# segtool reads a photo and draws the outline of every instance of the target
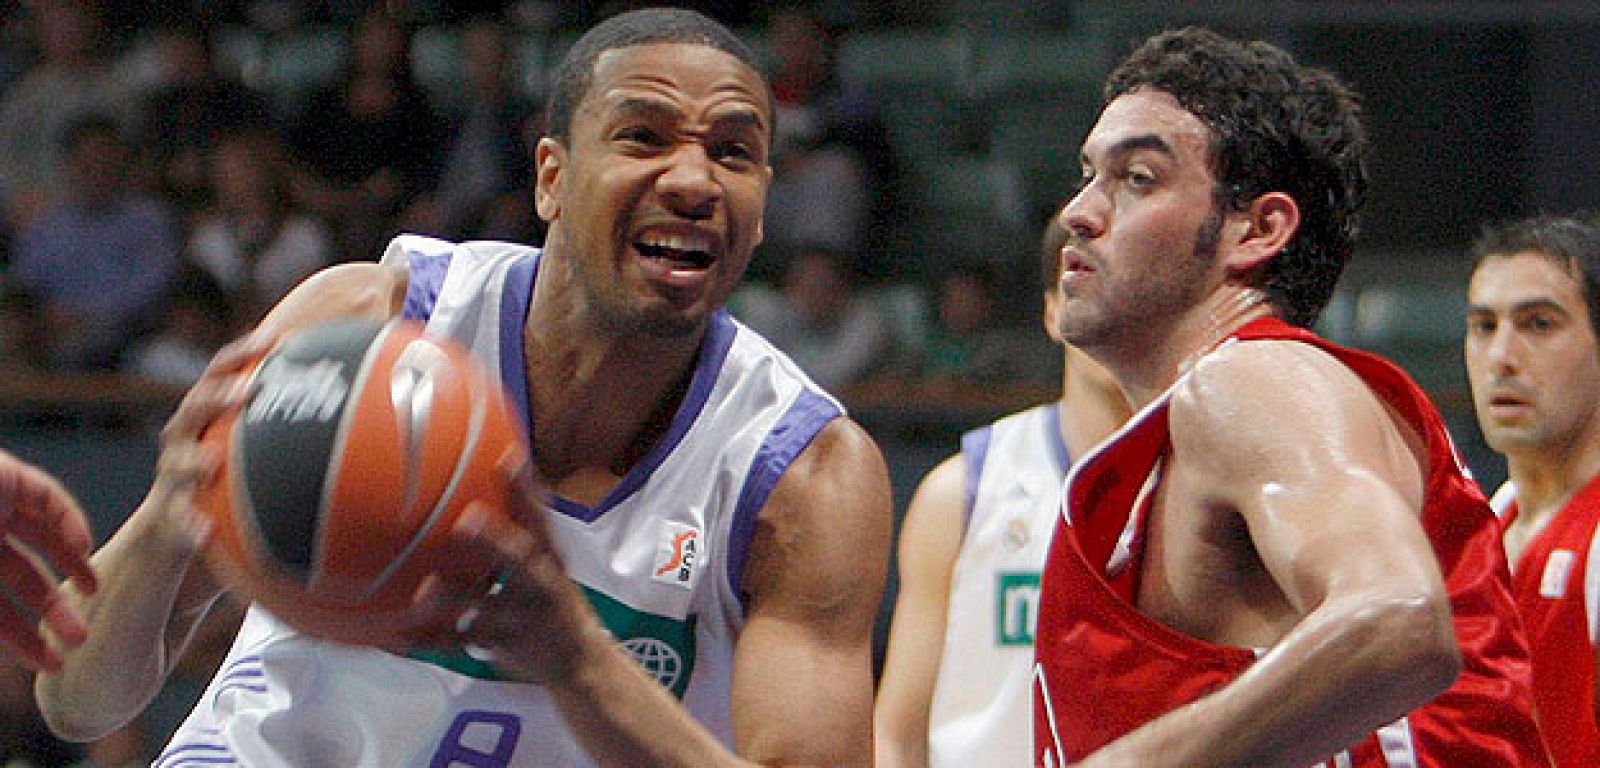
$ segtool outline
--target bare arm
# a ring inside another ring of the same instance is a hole
[[[1300,344],[1255,342],[1227,348],[1201,364],[1172,400],[1173,476],[1197,495],[1182,502],[1238,513],[1270,577],[1301,619],[1251,669],[1222,690],[1149,723],[1091,757],[1085,766],[1304,765],[1328,757],[1436,696],[1454,680],[1460,666],[1447,595],[1433,550],[1419,523],[1425,471],[1393,417],[1352,373],[1321,352]]]
[[[686,710],[615,645],[564,570],[534,510],[533,491],[521,473],[515,482],[523,492],[513,498],[530,525],[500,525],[478,515],[466,515],[462,530],[517,565],[501,593],[488,600],[462,640],[494,650],[503,673],[545,684],[593,761],[608,766],[869,765],[871,758],[871,630],[886,574],[890,524],[889,486],[881,455],[863,430],[841,418],[826,427],[780,480],[762,512],[746,568],[749,610],[736,652],[731,703],[736,757],[693,720]],[[527,631],[529,615],[540,616],[540,633]]]
[[[69,589],[68,600],[88,621],[88,640],[67,654],[61,670],[37,677],[35,691],[39,707],[54,732],[80,742],[98,738],[121,726],[137,715],[159,690],[194,626],[221,589],[203,568],[191,568],[205,533],[205,525],[190,503],[196,484],[215,471],[216,460],[197,441],[199,427],[237,402],[238,370],[261,349],[247,340],[222,351],[199,382],[188,393],[163,432],[163,446],[155,482],[140,506],[93,558],[102,586],[91,596]]]
[[[965,466],[959,455],[943,461],[924,478],[911,501],[902,524],[898,549],[899,589],[894,609],[888,648],[874,714],[875,736],[875,764],[881,768],[925,768],[927,760],[929,710],[938,677],[946,632],[952,573],[960,548],[965,507]]]
[[[194,491],[216,473],[220,459],[199,442],[206,425],[243,402],[243,385],[250,365],[269,349],[273,339],[290,330],[342,315],[388,312],[395,273],[376,264],[337,267],[318,274],[284,299],[256,332],[222,350],[185,397],[163,431],[157,477],[142,504],[92,559],[102,586],[92,596],[70,589],[67,600],[88,622],[88,639],[67,654],[59,672],[39,676],[34,687],[38,704],[51,728],[68,739],[93,740],[123,725],[139,713],[161,689],[201,620],[222,589],[205,567],[195,567],[208,527],[192,503]]]

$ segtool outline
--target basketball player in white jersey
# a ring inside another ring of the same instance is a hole
[[[77,588],[92,593],[98,584],[87,559],[93,543],[87,517],[73,497],[60,482],[42,470],[4,451],[0,451],[0,649],[30,669],[56,670],[61,664],[60,652],[45,640],[44,627],[60,642],[73,646],[83,641],[86,627],[79,613],[68,603],[62,601],[50,573],[41,567],[46,561],[75,581]]]
[[[963,436],[960,452],[939,464],[923,479],[907,510],[899,541],[899,588],[875,713],[876,766],[887,768],[1028,765],[1031,755],[1032,633],[1040,576],[1068,465],[1125,421],[1130,410],[1114,379],[1083,352],[1069,346],[1065,350],[1061,399],[1008,416]],[[1044,232],[1041,254],[1046,332],[1060,342],[1055,317],[1065,231],[1053,220]]]
[[[345,265],[323,272],[289,294],[251,338],[220,354],[168,424],[159,474],[150,495],[95,559],[106,588],[80,603],[90,617],[91,639],[35,688],[43,710],[57,731],[84,740],[117,726],[150,701],[220,588],[195,555],[206,533],[190,503],[193,488],[216,471],[197,439],[204,425],[243,402],[239,374],[274,336],[335,316],[409,316],[469,345],[513,393],[530,439],[533,468],[509,467],[519,525],[467,515],[457,530],[461,543],[500,558],[508,571],[500,589],[488,595],[433,591],[418,602],[452,607],[424,655],[338,645],[303,636],[254,608],[222,668],[156,765],[233,761],[254,766],[576,766],[865,765],[871,760],[871,630],[885,576],[890,526],[888,475],[874,442],[785,358],[722,309],[760,239],[773,115],[770,91],[748,49],[718,24],[690,11],[652,10],[613,16],[576,42],[552,83],[548,135],[536,148],[536,207],[549,228],[544,248],[398,237],[379,264]]]

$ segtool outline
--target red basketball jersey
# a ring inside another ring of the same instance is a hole
[[[1600,476],[1582,487],[1544,527],[1519,555],[1512,582],[1513,594],[1527,634],[1533,666],[1533,692],[1540,725],[1557,768],[1600,766],[1600,730],[1595,717],[1595,652],[1596,602],[1600,597],[1600,571],[1589,573],[1600,524]],[[1517,507],[1514,502],[1505,515],[1507,524],[1516,517]]]
[[[1036,639],[1035,706],[1035,763],[1042,768],[1056,768],[1074,763],[1146,722],[1228,684],[1255,661],[1253,650],[1217,645],[1179,633],[1141,614],[1136,607],[1142,538],[1149,501],[1143,496],[1171,444],[1168,426],[1169,393],[1151,404],[1073,470],[1044,573]],[[1430,473],[1422,522],[1438,557],[1451,599],[1463,667],[1459,680],[1436,699],[1325,761],[1327,766],[1444,768],[1548,765],[1543,744],[1533,719],[1528,654],[1509,591],[1509,574],[1498,537],[1500,529],[1481,492],[1462,467],[1437,412],[1417,385],[1393,364],[1371,354],[1345,349],[1275,319],[1262,319],[1234,331],[1233,339],[1288,339],[1316,345],[1344,363],[1418,430],[1427,442]]]

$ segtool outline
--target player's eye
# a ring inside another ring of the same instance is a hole
[[[652,147],[660,147],[666,143],[666,139],[660,132],[645,126],[628,126],[618,130],[614,135],[616,140],[641,146]]]
[[[717,160],[754,161],[758,158],[755,149],[746,142],[731,140],[714,143],[710,149],[710,155]]]
[[[1143,166],[1131,166],[1119,174],[1124,182],[1136,189],[1143,189],[1152,186],[1156,183],[1156,175]]]
[[[1557,319],[1547,313],[1537,313],[1526,317],[1521,320],[1520,324],[1523,329],[1530,332],[1540,333],[1551,331],[1557,327]]]

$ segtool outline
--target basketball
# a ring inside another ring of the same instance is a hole
[[[335,321],[284,337],[250,373],[250,399],[243,409],[212,425],[203,438],[225,456],[219,480],[201,491],[197,502],[214,523],[206,554],[208,564],[225,584],[301,631],[337,641],[383,645],[403,641],[407,633],[438,619],[407,610],[422,582],[431,575],[461,583],[487,585],[494,575],[492,564],[468,558],[448,546],[449,530],[469,504],[476,501],[505,516],[506,485],[498,465],[504,456],[525,457],[526,450],[500,384],[462,345],[426,334],[416,322],[365,318]]]

